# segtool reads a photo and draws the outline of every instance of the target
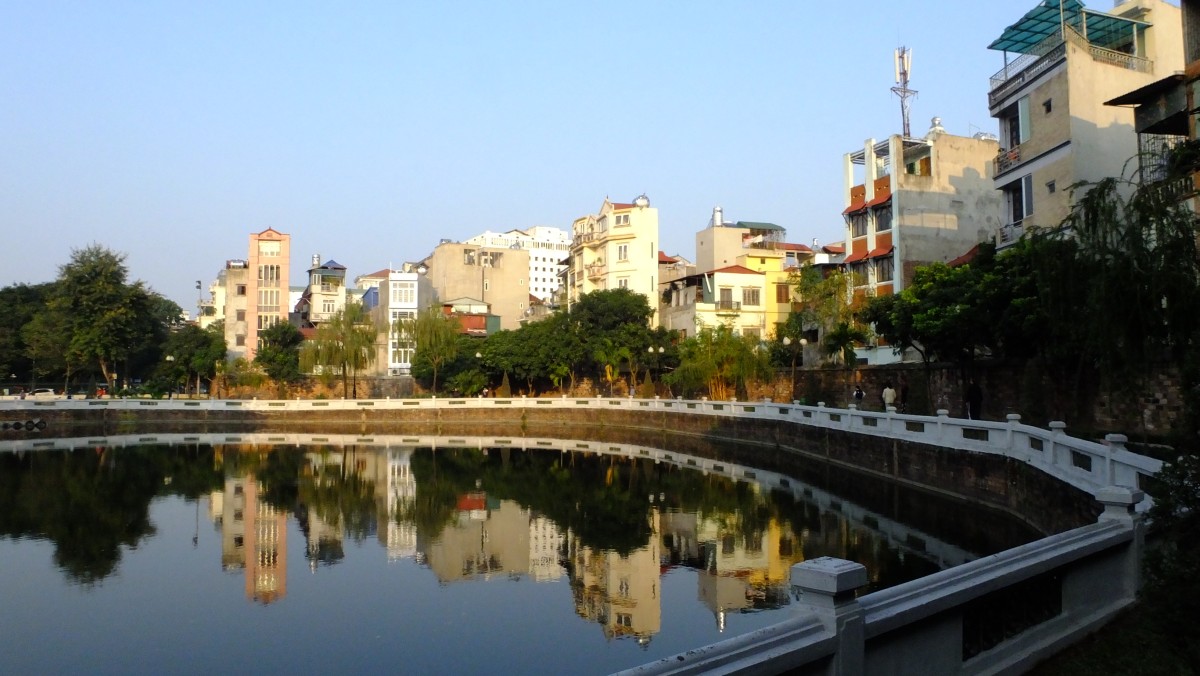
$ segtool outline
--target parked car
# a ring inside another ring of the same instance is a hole
[[[55,390],[48,388],[35,388],[26,395],[26,398],[41,399],[57,399],[62,397],[58,395]]]

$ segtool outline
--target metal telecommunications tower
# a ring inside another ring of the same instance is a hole
[[[918,92],[908,87],[911,64],[911,50],[906,47],[902,46],[895,50],[895,81],[897,85],[890,90],[900,98],[903,129],[903,137],[907,139],[910,135],[910,101]]]

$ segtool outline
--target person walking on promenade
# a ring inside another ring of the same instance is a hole
[[[863,390],[860,385],[856,385],[853,393],[853,397],[857,406],[861,409],[865,394]]]
[[[897,395],[896,390],[892,388],[891,382],[886,382],[881,395],[885,412],[890,408],[895,406]]]
[[[971,378],[967,389],[966,398],[968,419],[977,420],[981,419],[981,413],[983,394],[981,389],[975,378]]]

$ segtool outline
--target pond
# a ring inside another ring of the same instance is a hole
[[[0,452],[1,643],[7,673],[217,673],[251,668],[273,672],[564,673],[601,674],[627,668],[779,622],[795,611],[788,583],[790,565],[825,554],[855,560],[868,567],[872,589],[883,588],[1042,536],[1013,518],[938,503],[940,499],[850,477],[818,482],[704,457],[628,445],[546,441],[535,447],[452,447],[455,440],[372,439],[370,443],[273,443],[268,435],[245,435],[238,443],[118,444],[102,439],[77,442],[62,450]]]

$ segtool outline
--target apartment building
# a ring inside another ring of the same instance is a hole
[[[881,142],[869,138],[862,149],[844,155],[846,235],[844,264],[851,277],[855,294],[864,296],[892,294],[906,287],[917,267],[951,260],[996,233],[1001,214],[1001,196],[993,187],[991,169],[998,141],[983,134],[968,138],[947,133],[936,117],[925,138],[907,138],[896,134]]]
[[[724,222],[722,207],[715,207],[709,226],[696,234],[697,265],[690,275],[663,277],[663,325],[683,335],[694,335],[694,327],[724,324],[739,332],[769,339],[791,311],[793,296],[789,270],[799,265],[812,252],[807,246],[785,243],[786,229],[773,223],[744,221]]]
[[[410,374],[416,344],[411,337],[398,330],[397,324],[400,320],[413,319],[420,312],[430,307],[434,301],[434,289],[427,275],[428,270],[421,264],[406,263],[397,269],[385,269],[355,278],[355,286],[361,291],[363,304],[378,325],[382,327],[376,346],[375,372],[380,375],[401,376]]]
[[[774,323],[768,320],[768,277],[766,273],[750,269],[741,265],[732,265],[721,268],[691,275],[670,281],[666,294],[668,299],[662,308],[661,325],[684,339],[696,336],[700,330],[721,325],[727,326],[737,334],[767,339],[773,335]]]
[[[308,271],[308,283],[294,307],[296,315],[296,325],[301,328],[315,328],[326,321],[335,314],[345,308],[348,298],[345,280],[346,268],[332,260],[322,263],[320,254],[312,256],[311,266]]]
[[[529,255],[529,270],[527,276],[530,294],[542,301],[551,301],[560,287],[561,273],[566,266],[562,263],[570,256],[571,240],[570,234],[559,228],[544,226],[537,226],[524,230],[511,230],[504,233],[495,233],[488,231],[464,241],[464,243],[489,248],[518,249],[526,250]]]
[[[279,322],[285,322],[292,307],[289,303],[290,247],[290,235],[269,228],[249,236],[249,254],[246,268],[245,283],[234,287],[234,297],[245,295],[245,310],[244,321],[226,324],[226,340],[232,356],[252,360],[257,350],[259,332]],[[235,313],[242,301],[236,301],[233,305]]]
[[[1004,199],[1003,221],[996,240],[1001,247],[1009,245],[1031,228],[1057,227],[1071,209],[1070,185],[1129,174],[1130,161],[1138,152],[1134,114],[1130,108],[1104,104],[1146,86],[1184,67],[1180,8],[1159,0],[1131,0],[1117,3],[1110,12],[1088,9],[1076,0],[1042,0],[988,46],[1004,54],[1004,66],[990,79],[989,108],[999,125],[1000,145],[993,162],[994,184]]]
[[[427,268],[426,273],[434,291],[434,302],[440,305],[466,298],[490,308],[490,313],[499,317],[499,329],[512,330],[520,327],[520,321],[529,305],[528,276],[530,252],[524,249],[497,248],[454,242],[442,241],[421,264]]]
[[[655,311],[650,323],[651,327],[658,326],[658,254],[659,232],[658,213],[644,194],[629,203],[615,203],[606,198],[597,213],[580,217],[573,222],[569,264],[566,273],[566,299],[569,308],[584,294],[599,290],[625,288],[645,296],[651,309]]]

